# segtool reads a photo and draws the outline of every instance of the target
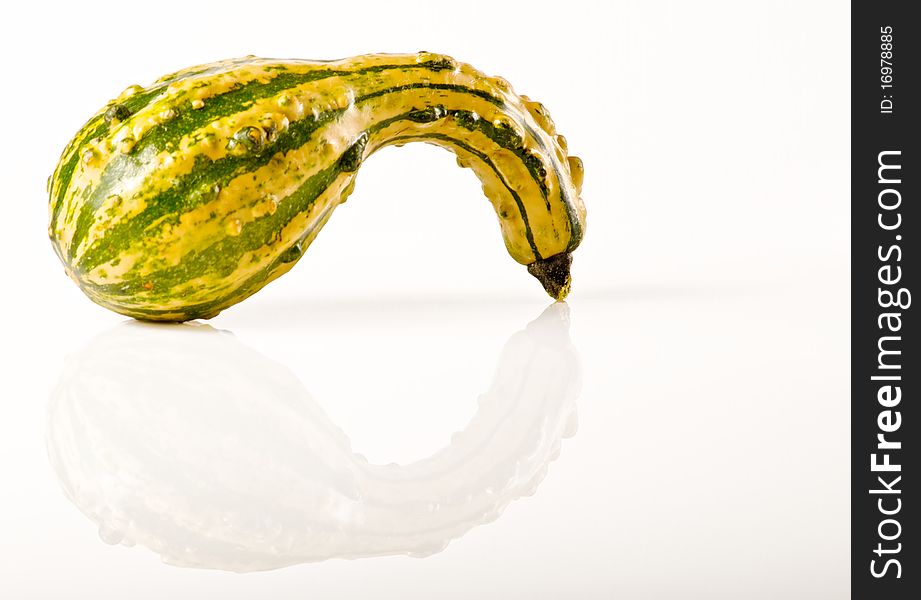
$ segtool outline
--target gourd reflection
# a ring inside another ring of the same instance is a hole
[[[247,347],[230,334],[205,326],[154,327],[127,322],[98,337],[69,360],[50,402],[47,438],[50,459],[69,499],[97,524],[104,542],[146,546],[174,565],[240,571],[266,570],[303,562],[395,554],[430,556],[475,526],[495,520],[512,500],[533,493],[560,450],[561,439],[576,432],[575,403],[580,385],[580,363],[568,337],[568,306],[557,302],[505,344],[490,388],[482,395],[476,415],[448,446],[425,459],[408,465],[373,465],[351,450],[347,436],[331,422],[290,370]]]

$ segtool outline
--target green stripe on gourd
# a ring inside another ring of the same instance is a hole
[[[176,183],[172,188],[154,198],[151,208],[124,224],[114,226],[109,235],[84,252],[76,267],[81,271],[87,271],[114,258],[125,249],[125,243],[140,239],[143,232],[150,236],[157,231],[149,229],[153,223],[165,215],[179,216],[178,207],[188,210],[213,198],[207,193],[200,193],[221,186],[231,179],[244,175],[269,162],[280,152],[287,152],[309,142],[310,136],[338,115],[326,113],[317,120],[307,120],[294,125],[272,145],[256,156],[231,156],[196,170]],[[499,147],[523,154],[521,148],[509,144],[511,137],[491,123],[476,118],[468,111],[445,111],[445,116],[455,116],[462,127],[481,132]],[[70,249],[76,249],[92,222],[94,206],[102,201],[109,193],[108,183],[104,174],[103,181],[85,205]],[[401,120],[427,122],[428,109],[416,110],[381,122],[367,129],[371,134]],[[529,166],[529,170],[542,193],[546,193],[545,176]],[[536,256],[541,258],[528,227],[529,243]],[[527,215],[519,199],[519,209],[527,227]],[[122,162],[133,161],[137,158],[123,155]],[[113,169],[112,179],[117,180],[118,170]]]
[[[290,129],[254,156],[232,156],[201,167],[155,199],[155,208],[145,212],[142,218],[132,220],[131,225],[135,236],[155,219],[180,207],[187,209],[194,207],[191,185],[208,189],[233,177],[249,172],[265,164],[274,157],[272,152],[288,152],[308,142],[312,133],[344,113],[347,109],[326,112],[292,123]],[[83,206],[70,247],[69,258],[73,261],[77,249],[85,237],[102,202],[114,192],[113,185],[120,181],[126,171],[142,167],[134,165],[150,146],[146,146],[139,151],[116,155],[103,173],[101,181]],[[521,138],[511,128],[498,126],[483,119],[478,119],[469,111],[456,110],[459,121],[471,129],[478,128],[500,146],[517,153],[540,187],[549,210],[545,178],[547,174],[541,160],[523,147]],[[355,105],[390,94],[420,89],[431,89],[471,94],[504,109],[509,109],[504,101],[480,90],[445,84],[416,83],[377,91],[355,99]],[[94,260],[88,264],[80,258],[79,269],[84,270],[106,260]],[[529,133],[542,150],[546,149],[536,131],[532,129]],[[555,174],[559,177],[561,166],[554,161]],[[113,238],[120,239],[123,235],[113,230]],[[199,200],[208,196],[198,195]]]

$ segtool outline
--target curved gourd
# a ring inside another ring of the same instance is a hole
[[[190,68],[165,77],[146,88],[131,86],[94,116],[69,143],[50,181],[50,238],[67,271],[92,300],[119,313],[142,319],[176,321],[211,317],[252,294],[293,267],[335,209],[351,193],[361,162],[382,146],[420,141],[447,148],[476,173],[498,216],[505,244],[512,257],[538,278],[552,297],[562,299],[569,291],[571,254],[582,239],[586,211],[579,197],[583,164],[571,155],[543,106],[515,93],[507,83],[442,55],[422,53],[402,55],[369,55],[335,61],[274,60],[249,57]]]

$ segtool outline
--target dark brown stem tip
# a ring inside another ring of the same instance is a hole
[[[570,267],[572,262],[572,253],[562,253],[551,257],[539,260],[527,266],[529,273],[539,280],[548,294],[557,301],[561,301],[568,295],[571,285]]]

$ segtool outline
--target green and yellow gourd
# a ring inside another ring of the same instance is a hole
[[[543,106],[515,93],[504,79],[489,77],[446,56],[424,53],[401,55],[368,55],[334,61],[275,60],[247,57],[187,69],[165,77],[146,88],[131,86],[98,113],[72,138],[49,182],[51,240],[69,275],[93,301],[112,310],[138,319],[176,321],[211,317],[256,292],[295,264],[340,203],[350,194],[361,162],[381,147],[422,140],[448,149],[476,173],[498,216],[504,241],[511,256],[537,277],[551,296],[560,300],[569,292],[571,254],[583,237],[585,210],[580,197],[582,163],[571,155]]]

